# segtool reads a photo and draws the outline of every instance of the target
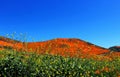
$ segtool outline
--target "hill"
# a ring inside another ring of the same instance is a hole
[[[20,42],[20,41],[9,38],[2,36],[0,36],[0,41],[2,41],[10,43],[15,43],[16,41],[16,43]]]
[[[82,54],[80,53],[87,54],[91,54],[89,55],[96,54],[94,55],[98,54],[96,55],[103,54],[109,52],[109,50],[107,49],[93,44],[79,39],[73,38],[59,38],[46,41],[40,42],[30,42],[22,43],[22,42],[7,38],[3,37],[1,38],[0,39],[0,44],[1,48],[3,46],[8,46],[14,49],[24,50],[29,51],[29,52],[34,51],[41,54],[47,53],[52,54],[67,55],[74,56]]]
[[[105,48],[98,46],[97,46],[93,44],[79,39],[73,38],[58,38],[56,39],[51,40],[40,42],[32,42],[27,44],[27,47],[28,51],[33,50],[31,51],[35,51],[39,53],[44,53],[57,54],[64,55],[68,54],[72,56],[77,55],[80,53],[91,54],[102,54],[108,52],[109,52],[109,50]]]

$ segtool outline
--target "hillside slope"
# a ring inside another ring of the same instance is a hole
[[[3,39],[0,39],[0,46],[9,46],[15,49],[20,49],[25,50],[31,52],[29,51],[34,51],[38,53],[45,54],[43,53],[55,54],[66,55],[70,54],[68,55],[73,56],[81,54],[81,53],[86,54],[102,54],[108,52],[109,52],[109,50],[101,47],[99,46],[97,46],[88,42],[78,39],[74,38],[59,38],[51,40],[40,42],[32,42],[24,43],[24,44],[21,42],[16,41],[12,40],[8,41],[9,40],[5,40],[7,38],[4,38],[4,41]]]
[[[82,40],[73,38],[74,39],[70,38],[72,39],[66,38],[59,38],[51,40],[47,41],[41,42],[36,42],[32,43],[34,42],[28,43],[27,48],[29,49],[27,50],[33,49],[33,50],[41,53],[48,52],[46,53],[57,54],[62,54],[62,55],[66,54],[70,54],[72,56],[74,54],[84,53],[87,54],[102,54],[108,52],[109,52],[109,50],[95,45],[88,42],[86,42]]]

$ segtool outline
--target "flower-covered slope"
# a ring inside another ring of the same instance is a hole
[[[86,42],[82,40],[73,38],[74,39],[64,38],[60,38],[51,40],[47,41],[41,42],[36,42],[28,43],[27,47],[29,51],[30,49],[32,50],[33,48],[33,50],[41,53],[45,53],[46,52],[52,54],[63,54],[61,55],[70,54],[71,56],[75,54],[76,54],[76,55],[80,53],[91,54],[102,54],[108,52],[109,52],[109,50],[95,45],[88,42]]]
[[[79,39],[73,38],[69,39],[71,38],[59,38],[51,40],[40,42],[32,42],[24,43],[17,41],[11,40],[11,38],[9,42],[8,39],[5,38],[3,39],[4,38],[0,39],[0,44],[1,48],[3,46],[9,46],[14,49],[20,49],[28,51],[34,51],[38,53],[44,54],[45,53],[53,54],[66,55],[75,56],[81,54],[79,53],[90,54],[102,54],[108,52],[109,52],[109,50],[95,45],[85,41]]]
[[[17,47],[16,43],[17,44],[22,42],[15,40],[1,36],[0,37],[0,49],[9,48],[13,48]],[[19,47],[21,48],[23,46]],[[22,44],[18,44],[20,45]]]

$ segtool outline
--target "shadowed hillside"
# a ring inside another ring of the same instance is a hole
[[[2,41],[10,43],[15,43],[16,42],[17,43],[21,41],[15,40],[8,38],[1,36],[0,37],[0,41]]]

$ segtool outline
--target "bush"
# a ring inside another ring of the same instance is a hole
[[[91,59],[74,58],[66,57],[66,58],[61,56],[55,55],[57,56],[49,55],[50,54],[39,55],[34,53],[22,52],[18,52],[11,50],[4,50],[0,51],[0,75],[3,77],[83,77],[91,77],[89,76],[97,77],[95,76],[102,77],[104,76],[109,77],[117,77],[120,73],[120,58],[116,58],[116,59],[112,61],[104,60],[101,61],[93,59],[89,58]]]

